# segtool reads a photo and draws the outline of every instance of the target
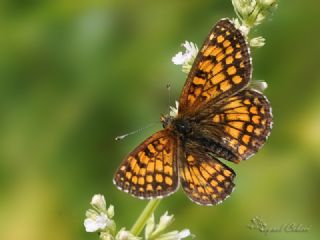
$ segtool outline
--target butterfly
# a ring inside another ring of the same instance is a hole
[[[262,93],[249,87],[252,74],[252,64],[249,46],[244,36],[229,19],[220,19],[212,29],[196,57],[188,76],[179,100],[179,106],[176,116],[166,115],[161,117],[163,129],[153,134],[128,155],[122,163],[114,176],[114,183],[121,190],[141,199],[149,199],[165,197],[175,192],[181,186],[188,197],[197,204],[204,205],[214,205],[220,203],[229,196],[235,187],[234,180],[236,173],[220,160],[222,159],[235,163],[245,160],[257,152],[265,142],[270,133],[272,125],[272,115],[270,103]]]

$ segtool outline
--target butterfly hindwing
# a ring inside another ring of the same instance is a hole
[[[222,163],[217,159],[208,155],[203,147],[194,142],[186,141],[181,148],[183,151],[179,163],[179,167],[180,181],[183,188],[188,197],[193,201],[201,205],[214,205],[219,203],[230,195],[234,187],[233,179],[236,175],[232,169]]]
[[[246,159],[258,151],[264,143],[270,133],[272,125],[272,115],[270,103],[264,95],[257,91],[246,89],[231,97],[226,98],[218,104],[211,108],[205,109],[198,115],[200,128],[198,130],[198,135],[205,135],[207,139],[222,139],[219,143],[223,149],[232,153],[227,156],[224,150],[220,153],[215,150],[213,154],[219,157],[236,162]]]
[[[178,187],[177,158],[176,154],[177,154],[176,140],[169,131],[163,130],[154,134],[128,155],[115,174],[114,181],[115,185],[120,189],[136,197],[143,198],[154,198],[166,196],[175,191]]]
[[[252,71],[250,54],[250,50],[242,33],[234,25],[229,19],[222,19],[214,26],[199,52],[194,62],[180,97],[179,104],[179,112],[182,113],[190,111],[193,112],[204,105],[211,101],[217,102],[225,97],[233,94],[244,88],[248,83],[251,78]]]

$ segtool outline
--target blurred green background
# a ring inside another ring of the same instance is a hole
[[[161,128],[161,124],[116,143],[114,137],[158,120],[161,113],[166,113],[168,105],[166,83],[171,83],[173,100],[178,98],[186,77],[179,67],[171,64],[171,57],[181,50],[179,45],[186,40],[201,44],[213,24],[222,17],[235,17],[231,1],[219,0],[193,1],[137,1],[83,0],[77,1],[1,0],[0,5],[0,172],[0,240],[11,240],[98,239],[97,235],[85,233],[83,225],[84,214],[94,193],[101,193],[106,196],[107,202],[115,205],[117,224],[129,228],[147,203],[117,190],[112,183],[113,174],[125,155],[150,134]],[[280,1],[278,10],[254,34],[264,36],[267,40],[266,46],[260,49],[253,50],[254,78],[266,80],[270,86],[265,93],[271,101],[274,115],[274,126],[271,136],[262,150],[248,161],[234,167],[237,173],[236,188],[231,197],[222,204],[215,207],[201,207],[189,201],[181,191],[163,200],[157,212],[157,216],[167,210],[175,215],[176,220],[171,229],[188,228],[200,239],[320,239],[320,191],[320,129],[319,14],[320,2],[315,0],[302,1]],[[250,219],[258,215],[271,227],[290,222],[312,227],[307,233],[272,233],[267,236],[247,228]]]

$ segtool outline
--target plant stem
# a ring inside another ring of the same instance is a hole
[[[144,227],[147,221],[160,203],[161,199],[152,199],[154,200],[150,200],[138,218],[134,224],[130,231],[133,235],[137,236],[140,234]]]

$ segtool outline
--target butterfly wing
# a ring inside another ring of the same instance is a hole
[[[188,141],[185,145],[180,148],[184,151],[180,156],[179,167],[180,182],[185,192],[190,199],[200,205],[214,205],[220,203],[230,195],[233,190],[234,186],[233,180],[236,175],[232,169],[225,165],[217,159],[208,155],[203,147],[194,142]]]
[[[119,189],[129,193],[135,197],[142,198],[142,199],[155,198],[166,196],[176,191],[178,187],[177,158],[176,138],[167,130],[162,130],[154,134],[140,145],[127,156],[117,171],[114,178],[114,183]]]
[[[211,101],[217,102],[227,96],[232,95],[245,87],[251,78],[252,71],[250,53],[249,48],[243,35],[234,25],[229,19],[222,19],[214,26],[204,43],[196,58],[190,71],[179,101],[179,113],[184,113],[188,111],[192,111],[194,112],[200,107]]]
[[[236,162],[240,160],[245,160],[258,151],[265,142],[270,133],[272,125],[272,112],[270,104],[266,97],[257,91],[246,89],[231,97],[227,98],[210,108],[206,108],[197,115],[199,126],[195,131],[195,135],[199,136],[203,136],[204,139],[210,139],[219,144],[220,152],[213,148],[215,144],[204,143],[216,157],[219,157]]]

